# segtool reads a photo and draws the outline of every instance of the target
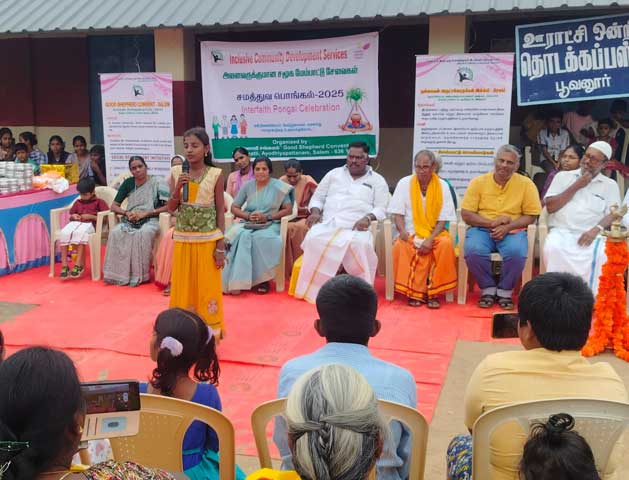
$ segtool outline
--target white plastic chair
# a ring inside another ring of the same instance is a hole
[[[458,260],[458,304],[465,304],[468,291],[468,270],[464,255],[464,245],[466,233],[468,226],[462,219],[458,224],[459,257]],[[532,279],[532,275],[534,256],[534,250],[537,228],[534,222],[527,227],[527,238],[528,242],[527,257],[522,274],[522,286]],[[499,253],[495,252],[490,255],[490,261],[495,262],[502,261],[502,257]]]
[[[541,274],[545,273],[547,269],[545,260],[544,255],[544,246],[549,229],[548,228],[548,212],[546,207],[544,207],[538,219],[538,232],[539,258],[540,262],[539,267],[539,273]]]
[[[629,404],[605,400],[576,398],[560,398],[548,400],[522,403],[496,408],[485,413],[478,418],[473,427],[473,466],[472,470],[474,478],[483,479],[491,478],[490,458],[492,433],[501,425],[516,421],[527,435],[533,423],[545,423],[550,415],[561,413],[568,413],[575,418],[575,430],[586,439],[592,450],[599,472],[605,472],[611,452],[622,434],[629,425]]]
[[[95,233],[89,235],[88,241],[91,269],[91,276],[93,281],[99,281],[101,274],[101,244],[104,220],[111,212],[107,210],[98,213],[96,222]],[[77,197],[71,204],[65,207],[50,210],[50,224],[51,228],[50,243],[50,270],[49,277],[53,278],[55,271],[55,264],[56,242],[60,239],[62,227],[61,222],[61,214],[69,211],[74,203],[80,197]],[[110,187],[102,186],[98,186],[95,190],[96,196],[104,201],[110,207],[118,191]]]
[[[536,165],[533,165],[532,160],[532,148],[529,144],[529,146],[525,146],[524,151],[524,170],[528,175],[530,179],[533,179],[535,174],[540,173],[544,173],[544,170],[540,167]]]

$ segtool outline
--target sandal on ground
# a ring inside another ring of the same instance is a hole
[[[415,299],[409,298],[408,301],[408,305],[414,307],[419,307],[426,303],[422,300]]]
[[[500,307],[505,310],[513,310],[514,308],[514,304],[513,300],[509,297],[497,297],[497,302]]]
[[[487,295],[482,295],[480,299],[477,304],[480,308],[490,308],[494,305],[496,300],[494,295],[493,295],[485,294]]]
[[[427,307],[430,309],[439,309],[441,305],[438,299],[436,298],[429,298],[427,303]]]
[[[169,285],[168,287],[165,288],[162,292],[163,295],[166,296],[170,296],[171,289]]]
[[[62,267],[60,274],[60,279],[65,280],[68,278],[69,274],[69,269],[66,265],[65,267]]]
[[[270,287],[269,282],[263,282],[256,287],[256,292],[259,294],[265,294],[269,292],[270,291]]]
[[[75,279],[81,277],[84,271],[84,267],[75,265],[71,271],[70,272],[70,277],[74,278]]]

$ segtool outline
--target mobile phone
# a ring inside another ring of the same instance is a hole
[[[498,339],[503,338],[518,338],[518,325],[520,318],[519,313],[494,313],[492,320],[492,331],[491,336]]]
[[[96,414],[133,411],[140,410],[139,381],[119,380],[117,381],[107,381],[83,383],[81,386],[83,397],[86,403],[86,411],[87,415]]]
[[[139,382],[134,380],[117,380],[113,381],[85,382],[81,384],[82,393],[86,406],[86,414],[83,432],[82,441],[137,435],[139,429],[140,409],[141,405],[140,401]]]

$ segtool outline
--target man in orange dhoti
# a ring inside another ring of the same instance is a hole
[[[395,291],[404,294],[410,306],[420,306],[425,303],[431,308],[440,308],[438,294],[454,288],[457,280],[455,255],[452,240],[445,228],[446,222],[456,221],[456,214],[447,183],[436,175],[435,170],[437,165],[435,156],[430,150],[421,150],[414,159],[415,174],[403,178],[399,181],[388,209],[392,216],[399,233],[393,247],[393,257],[395,277]]]

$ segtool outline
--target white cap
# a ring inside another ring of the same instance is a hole
[[[596,141],[589,145],[588,148],[593,148],[601,152],[606,158],[606,160],[610,160],[612,156],[612,148],[609,143],[608,143],[604,141]]]

